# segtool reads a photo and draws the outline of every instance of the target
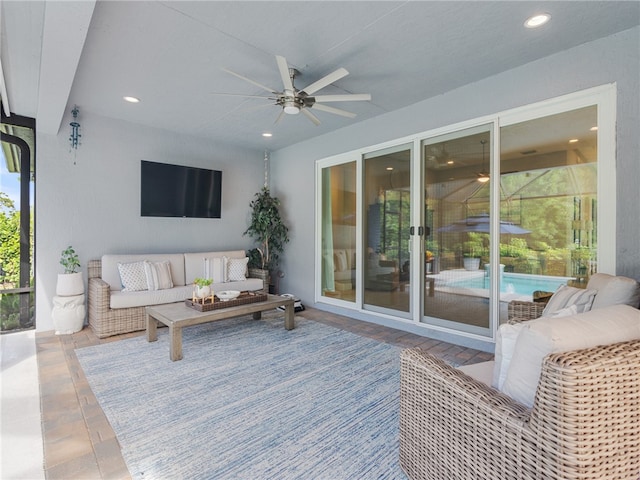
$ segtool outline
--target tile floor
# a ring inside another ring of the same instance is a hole
[[[51,332],[37,333],[35,337],[40,385],[44,455],[44,471],[47,479],[128,479],[130,476],[122,457],[117,439],[89,386],[76,358],[75,349],[80,347],[119,340],[123,338],[145,334],[140,332],[99,340],[88,327],[80,332],[72,335],[56,336]],[[454,364],[471,364],[492,359],[492,354],[458,346],[409,333],[309,308],[298,315],[358,334],[401,347],[421,347]]]

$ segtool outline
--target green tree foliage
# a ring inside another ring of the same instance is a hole
[[[280,205],[280,200],[275,197],[272,197],[268,188],[264,186],[260,192],[256,193],[255,198],[250,204],[251,212],[251,219],[249,227],[242,235],[248,235],[254,239],[259,245],[257,249],[260,253],[262,261],[261,268],[269,270],[275,270],[278,266],[280,254],[283,252],[285,244],[289,241],[288,230],[281,217],[279,209]]]
[[[14,202],[4,193],[0,191],[0,267],[2,271],[2,278],[0,278],[0,284],[17,286],[19,283],[19,269],[20,239],[20,212],[15,209]]]

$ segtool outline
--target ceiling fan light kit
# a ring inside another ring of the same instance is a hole
[[[269,92],[269,95],[262,96],[256,95],[223,94],[234,96],[243,96],[247,98],[262,98],[270,100],[276,100],[274,104],[282,108],[281,114],[276,118],[276,124],[280,121],[283,113],[289,115],[296,115],[301,112],[317,126],[322,122],[309,110],[313,109],[353,119],[357,114],[322,104],[324,103],[350,101],[371,101],[371,94],[357,94],[325,95],[313,96],[313,94],[349,74],[345,68],[340,68],[305,87],[299,91],[294,85],[295,77],[301,73],[295,69],[290,67],[283,56],[276,56],[276,60],[283,86],[283,90],[279,91],[261,84],[242,75],[225,68],[224,71]]]

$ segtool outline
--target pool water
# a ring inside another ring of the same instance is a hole
[[[504,273],[501,277],[500,286],[501,293],[512,293],[526,295],[531,295],[534,291],[539,290],[553,292],[561,285],[566,284],[568,279],[563,277],[548,277],[544,276],[515,274]],[[486,275],[452,282],[446,286],[463,288],[489,289],[490,278]]]

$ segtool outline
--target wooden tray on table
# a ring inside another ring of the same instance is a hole
[[[186,299],[185,304],[189,307],[201,312],[205,312],[218,309],[225,308],[264,301],[268,298],[267,294],[259,292],[242,291],[240,296],[232,300],[225,301],[221,300],[216,296],[208,297],[203,300],[202,299],[194,301],[191,299]]]

